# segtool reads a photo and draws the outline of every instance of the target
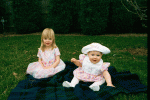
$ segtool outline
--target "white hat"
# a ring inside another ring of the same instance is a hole
[[[103,53],[101,54],[106,54],[110,53],[110,52],[109,48],[106,47],[98,43],[92,43],[88,45],[83,47],[81,51],[82,51],[82,53],[86,54],[90,51],[98,51]]]

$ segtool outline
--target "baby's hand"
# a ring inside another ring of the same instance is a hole
[[[72,58],[71,61],[72,62],[74,63],[76,60],[75,58]]]
[[[116,87],[112,84],[107,84],[107,86]]]

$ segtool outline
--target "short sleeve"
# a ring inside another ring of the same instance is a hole
[[[38,49],[37,57],[42,58],[41,55],[41,51],[42,50]]]
[[[60,52],[58,47],[54,49],[55,53],[55,57],[56,56],[60,55]]]
[[[81,54],[80,53],[79,58],[80,63],[82,63],[84,59],[86,56],[85,54]]]
[[[102,72],[106,70],[108,70],[108,68],[110,65],[110,63],[108,62],[104,62],[101,69]]]

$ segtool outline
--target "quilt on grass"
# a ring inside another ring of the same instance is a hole
[[[89,100],[104,100],[108,99],[113,96],[119,93],[123,93],[130,94],[128,93],[146,92],[147,90],[147,86],[143,85],[140,81],[138,75],[130,73],[129,71],[119,72],[117,72],[115,68],[111,66],[108,69],[108,70],[111,75],[112,80],[113,84],[117,87],[112,87],[106,86],[106,83],[100,86],[100,91],[96,92],[92,91],[89,87],[92,83],[88,82],[79,82],[81,83],[77,84],[75,88],[67,88],[62,86],[63,81],[71,81],[73,77],[73,70],[77,68],[73,63],[69,62],[64,62],[66,63],[66,67],[65,70],[62,71],[52,77],[43,79],[36,79],[31,76],[32,75],[27,75],[27,79],[20,81],[16,87],[12,90],[8,98],[8,100]]]

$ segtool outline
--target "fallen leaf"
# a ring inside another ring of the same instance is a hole
[[[27,52],[29,51],[25,51],[25,55]]]
[[[16,79],[18,74],[14,72],[13,71],[13,75],[15,76]]]
[[[17,73],[13,72],[13,75],[16,76],[17,76]]]

